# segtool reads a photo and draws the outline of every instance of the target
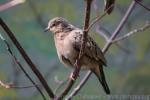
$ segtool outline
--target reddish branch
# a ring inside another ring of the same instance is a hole
[[[76,60],[75,65],[74,63],[75,69],[76,70],[74,70],[72,78],[75,79],[78,77],[81,66],[80,65],[80,61],[82,57],[84,54],[85,45],[87,40],[88,31],[90,19],[90,14],[91,8],[92,0],[85,0],[86,7],[85,8],[85,16],[84,20],[85,18],[83,30],[83,34],[81,46],[78,58]]]
[[[133,10],[136,4],[137,3],[133,0],[125,14],[119,24],[116,29],[113,33],[112,35],[105,45],[102,51],[103,51],[104,55],[108,50],[111,45],[112,45],[111,41],[113,41],[120,32],[123,27],[125,24],[129,16]],[[67,100],[69,100],[74,96],[77,94],[87,81],[92,73],[91,71],[88,71],[84,78],[82,80],[72,92],[68,97]]]
[[[67,85],[61,94],[58,98],[58,99],[62,99],[65,95],[66,96],[69,91],[73,85],[75,81],[79,75],[80,69],[81,68],[80,64],[80,60],[82,57],[84,53],[85,44],[86,42],[86,38],[88,33],[87,29],[88,30],[90,19],[90,12],[91,8],[92,0],[85,0],[85,18],[83,30],[83,34],[82,41],[81,45],[80,52],[77,59],[76,60],[75,65],[74,63],[75,68],[72,74],[71,75],[71,76],[67,84]]]
[[[33,63],[24,50],[18,41],[15,37],[14,35],[8,27],[0,17],[0,24],[1,26],[5,31],[16,47],[19,51],[22,56],[29,66],[37,77],[47,92],[50,98],[54,98],[55,96],[52,91],[50,87],[48,85],[46,81],[40,72]]]

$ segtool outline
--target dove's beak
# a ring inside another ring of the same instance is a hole
[[[44,32],[47,32],[49,29],[49,27],[46,27],[44,30]]]

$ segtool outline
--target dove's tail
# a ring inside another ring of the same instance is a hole
[[[96,70],[92,70],[93,73],[94,71],[94,73],[97,77],[101,84],[103,88],[106,93],[106,94],[110,94],[110,90],[105,79],[105,76],[103,71],[103,67],[100,66],[99,68],[96,68]]]

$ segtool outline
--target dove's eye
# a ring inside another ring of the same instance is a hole
[[[54,23],[51,25],[51,28],[57,25]]]

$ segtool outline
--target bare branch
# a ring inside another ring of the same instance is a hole
[[[84,20],[85,18],[84,22],[83,33],[81,46],[80,51],[76,60],[75,65],[74,63],[75,68],[73,72],[70,77],[67,85],[61,94],[58,98],[58,99],[62,98],[61,99],[65,96],[66,96],[66,95],[69,91],[73,85],[75,81],[79,75],[80,69],[81,68],[80,64],[80,60],[82,57],[84,53],[85,45],[85,44],[87,40],[88,31],[87,31],[89,26],[90,18],[91,5],[93,0],[84,0],[85,2],[85,16]]]
[[[11,88],[15,89],[19,89],[32,88],[36,86],[34,85],[22,86],[15,86],[14,84],[10,83],[3,83],[0,79],[0,86],[5,88],[8,89],[13,89]],[[38,86],[38,84],[35,85]],[[46,99],[47,98],[43,99],[46,100]]]
[[[46,100],[46,98],[41,90],[37,85],[32,79],[30,76],[25,70],[19,61],[13,53],[11,49],[9,44],[1,34],[0,33],[0,37],[5,44],[7,49],[7,50],[13,58],[15,62],[20,68],[28,79],[31,81],[34,86],[35,88],[36,86],[36,88],[42,96],[44,100]],[[1,85],[7,88],[9,88],[13,86],[11,85],[6,85],[2,83],[4,82],[1,82]]]
[[[113,33],[109,40],[109,42],[108,40],[104,47],[102,51],[103,51],[104,54],[107,52],[112,43],[111,44],[112,39],[113,41],[119,33],[123,27],[129,16],[133,10],[136,4],[137,3],[133,0],[125,14],[119,24],[116,29]],[[83,86],[89,78],[92,73],[91,71],[88,71],[84,78],[82,80],[72,92],[68,97],[67,100],[69,100],[78,93]]]
[[[114,5],[110,5],[112,6],[109,6],[109,8],[105,10],[105,11],[101,16],[97,16],[96,19],[95,17],[89,26],[87,30],[88,32],[92,27],[94,25],[106,15],[108,10],[112,8]]]
[[[142,4],[139,0],[135,0],[136,2],[147,10],[150,11],[150,8],[149,8]]]
[[[25,0],[13,0],[4,4],[0,5],[0,12],[8,9],[12,7],[25,2]]]
[[[112,43],[116,43],[125,39],[126,39],[131,36],[135,34],[135,33],[142,32],[149,28],[150,28],[150,22],[146,22],[146,24],[142,27],[138,29],[135,29],[131,31],[123,36],[116,39],[112,41]]]
[[[111,41],[114,40],[121,30],[126,22],[129,16],[133,10],[136,4],[135,0],[134,2],[133,0],[129,7],[122,19],[119,24],[110,38],[106,44],[103,49],[103,52],[106,53],[108,49],[111,45],[112,44]],[[142,0],[140,0],[140,1],[141,1]]]
[[[57,67],[57,62],[55,60],[51,60],[48,65],[51,65],[51,68],[50,66],[48,70],[47,68],[47,71],[44,75],[45,80],[47,80],[52,77],[52,73],[56,71],[54,70],[57,70],[58,66]],[[40,94],[36,91],[35,91],[32,96],[32,97],[36,97]],[[42,90],[43,90],[43,86],[41,85],[38,87]],[[55,93],[54,92],[54,94],[55,94]]]
[[[98,34],[103,37],[106,41],[107,42],[109,38],[106,33],[108,33],[109,37],[111,34],[111,33],[103,27],[101,26],[99,25],[101,24],[97,24],[95,29]],[[126,53],[130,53],[130,51],[129,50],[125,48],[121,45],[118,43],[114,44],[120,49]],[[94,0],[93,5],[95,11],[97,15],[98,17],[99,15],[99,13],[97,4],[96,0]]]
[[[49,97],[54,98],[55,96],[53,93],[51,89],[48,85],[46,81],[40,72],[31,60],[27,54],[22,47],[18,41],[15,37],[14,35],[9,28],[0,17],[0,24],[1,26],[5,31],[16,47],[17,48],[24,59],[32,70],[39,80],[40,81],[47,92],[49,96]]]
[[[75,69],[73,73],[73,79],[76,79],[79,73],[81,65],[80,67],[80,61],[84,53],[85,46],[87,39],[89,24],[90,20],[91,6],[93,0],[85,0],[86,7],[85,8],[85,19],[84,17],[85,20],[84,21],[83,34],[81,46],[79,54],[77,59],[76,60],[75,65],[74,63]]]
[[[107,30],[103,28],[106,32],[102,32],[100,29],[103,27],[98,28],[99,26],[98,24],[96,27],[96,32],[106,40],[106,43],[109,39],[108,36],[104,33],[108,33],[109,37],[111,35]],[[130,53],[131,51],[122,46],[120,43],[115,43],[116,46],[120,49],[126,53]]]
[[[108,37],[104,32],[100,31],[99,27],[101,26],[97,25],[96,28],[96,32],[106,40],[106,43],[109,39]]]
[[[105,34],[103,33],[105,32],[101,32],[100,29],[100,25],[98,23],[95,29],[98,34],[99,32],[99,36],[100,35],[107,41],[108,40],[108,36]],[[94,4],[94,9],[97,15],[98,18],[99,14],[97,3],[96,0],[94,0],[93,6]],[[94,23],[94,22],[95,21],[91,22]],[[108,9],[110,9],[109,7]],[[104,13],[105,15],[105,12]],[[91,25],[92,25],[92,24],[91,23]]]
[[[3,83],[0,79],[0,86],[5,88],[8,89],[11,87],[11,84],[7,84]]]
[[[111,35],[110,32],[109,32],[104,28],[103,28],[98,24],[97,24],[95,29],[98,34],[103,37],[106,41],[107,42],[109,38],[106,34],[107,32],[109,36]],[[116,46],[120,49],[126,53],[130,53],[131,52],[118,43],[116,43]],[[97,5],[96,0],[94,0],[93,4],[95,12],[96,12],[97,16],[99,16],[98,6]],[[104,31],[104,32],[101,30],[102,28]]]
[[[111,33],[103,27],[98,24],[95,29],[98,34],[103,37],[106,41],[107,42],[109,38],[108,37],[106,34],[107,32],[110,37]],[[118,43],[116,43],[116,46],[120,49],[126,53],[130,53],[131,52]],[[98,6],[97,5],[96,0],[94,0],[93,6],[94,4],[94,9],[96,12],[97,16],[99,16]],[[102,30],[102,31],[101,32],[101,30]],[[103,33],[103,31],[104,31],[104,32]]]
[[[11,85],[11,88],[19,89],[32,88],[36,86],[33,85],[23,86],[19,86]],[[40,86],[38,84],[35,85]],[[43,99],[46,100],[46,99],[47,98]]]

